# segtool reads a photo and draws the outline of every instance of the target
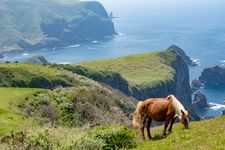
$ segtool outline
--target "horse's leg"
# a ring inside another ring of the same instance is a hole
[[[172,131],[172,127],[175,121],[176,117],[173,117],[170,122],[170,125],[168,131],[170,134]]]
[[[171,118],[172,117],[168,117],[167,116],[166,121],[164,125],[162,136],[162,138],[165,138],[166,136],[166,130],[170,122]]]
[[[147,140],[145,138],[144,132],[144,130],[146,123],[146,121],[147,117],[145,116],[143,120],[143,124],[141,128],[142,136],[143,140]]]
[[[151,118],[148,118],[147,126],[147,130],[148,138],[151,139],[152,138],[150,132],[150,128],[152,120]]]

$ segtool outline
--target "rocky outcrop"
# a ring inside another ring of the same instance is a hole
[[[222,115],[225,115],[225,110],[223,110],[222,113]]]
[[[191,87],[192,93],[196,92],[197,91],[201,88],[202,84],[201,81],[200,81],[196,79],[191,82]]]
[[[221,66],[217,66],[213,67],[207,68],[203,70],[200,77],[199,78],[200,81],[207,86],[216,85],[225,85],[225,67]]]
[[[193,106],[199,108],[206,108],[210,106],[208,105],[206,96],[199,91],[194,94]]]
[[[182,49],[179,47],[175,45],[171,45],[171,46],[167,48],[173,50],[179,55],[180,55],[187,64],[188,65],[192,66],[196,66],[198,64],[192,60],[192,58],[191,60],[189,56],[187,56],[183,49]]]

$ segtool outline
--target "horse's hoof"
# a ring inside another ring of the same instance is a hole
[[[166,135],[162,135],[163,140],[165,137],[166,139]]]
[[[173,131],[168,131],[168,134],[171,134],[172,132]]]

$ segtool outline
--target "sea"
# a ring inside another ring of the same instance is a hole
[[[164,50],[168,47],[173,44],[177,45],[183,49],[190,58],[194,59],[199,65],[194,67],[189,67],[190,77],[190,81],[199,77],[203,69],[207,67],[211,67],[217,65],[225,65],[225,15],[217,16],[213,15],[169,16],[145,15],[138,15],[134,16],[130,15],[131,16],[121,16],[113,19],[116,31],[118,34],[114,36],[107,36],[100,40],[96,40],[86,43],[80,43],[66,47],[47,49],[42,49],[33,51],[29,50],[23,51],[17,51],[5,53],[5,58],[1,61],[22,61],[34,55],[43,55],[50,63],[66,64],[70,64],[99,59],[105,59],[119,57],[134,54],[150,52],[157,50]],[[222,110],[225,109],[224,99],[225,99],[225,87],[202,87],[201,92],[206,95],[208,103],[213,104],[213,107],[204,109],[199,109],[198,112],[201,117],[212,117],[221,115]]]

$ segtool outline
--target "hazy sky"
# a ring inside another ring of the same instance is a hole
[[[112,11],[115,13],[113,14],[122,15],[128,15],[132,13],[130,12],[136,12],[138,16],[139,15],[167,15],[169,14],[186,15],[190,13],[203,13],[201,14],[207,13],[211,14],[220,13],[224,13],[225,11],[225,0],[97,0],[99,1],[105,6],[108,11]]]

